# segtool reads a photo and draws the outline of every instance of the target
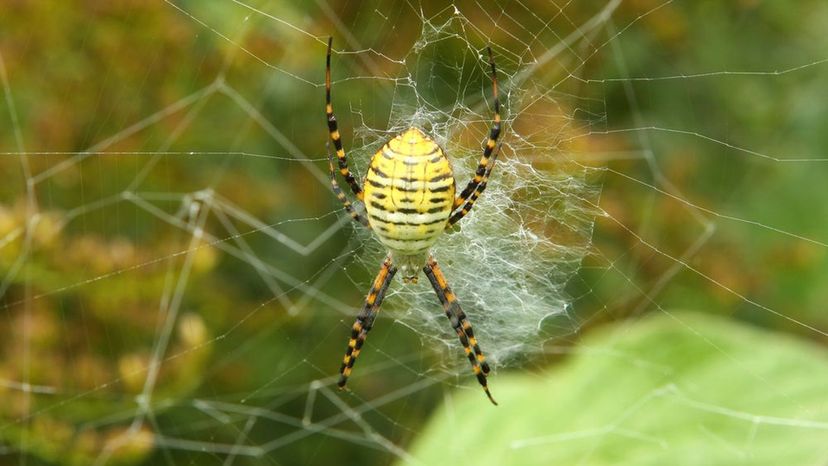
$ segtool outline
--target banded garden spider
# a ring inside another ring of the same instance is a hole
[[[356,360],[378,313],[386,291],[399,266],[404,283],[416,283],[420,268],[426,275],[444,308],[445,313],[463,346],[477,379],[491,402],[496,405],[486,383],[490,368],[475,337],[472,327],[429,250],[443,232],[467,215],[485,188],[499,151],[495,150],[501,127],[496,70],[492,52],[488,47],[494,102],[494,121],[475,175],[460,194],[455,197],[455,181],[449,161],[435,141],[418,128],[412,126],[386,143],[371,159],[363,190],[349,169],[331,102],[331,76],[330,69],[332,38],[329,38],[326,60],[326,111],[329,133],[335,149],[340,172],[358,200],[364,203],[365,216],[358,212],[337,183],[332,154],[328,152],[332,190],[353,219],[376,233],[379,240],[389,251],[367,296],[362,311],[357,316],[340,370],[339,387],[343,390]]]

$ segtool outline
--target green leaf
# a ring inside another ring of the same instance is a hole
[[[582,341],[568,360],[545,374],[498,374],[490,377],[490,386],[500,406],[492,407],[477,389],[454,397],[439,410],[411,448],[412,458],[428,465],[662,465],[828,465],[828,353],[824,347],[707,315],[679,313],[654,315],[637,322],[619,324],[590,335]]]

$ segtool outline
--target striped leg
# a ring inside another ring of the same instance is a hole
[[[349,185],[354,194],[359,200],[363,200],[364,195],[362,189],[349,169],[345,152],[342,146],[341,137],[338,128],[331,101],[331,75],[330,68],[331,56],[332,36],[328,42],[326,61],[326,75],[325,79],[326,87],[326,113],[330,138],[334,145],[339,166],[339,171]]]
[[[346,211],[353,219],[369,229],[371,228],[367,220],[364,216],[357,212],[351,202],[347,198],[336,180],[335,172],[332,155],[329,149],[327,152],[331,185],[334,193],[343,205]],[[329,144],[325,145],[330,149],[329,148]]]
[[[488,51],[492,75],[494,106],[494,122],[491,128],[489,136],[477,169],[475,175],[458,197],[454,201],[453,209],[456,209],[464,205],[473,193],[478,192],[478,188],[487,172],[492,171],[488,167],[492,154],[496,146],[498,138],[500,134],[501,127],[500,106],[498,92],[496,70],[493,56],[490,47]]]
[[[383,263],[366,298],[364,306],[352,327],[352,331],[348,346],[340,368],[340,377],[338,383],[339,389],[344,389],[356,360],[378,313],[386,291],[397,270],[393,265],[389,255]]]
[[[469,212],[480,195],[485,191],[491,171],[494,167],[497,157],[500,151],[500,144],[497,149],[491,156],[491,162],[486,171],[480,183],[475,191],[471,195],[465,205],[460,209],[455,210],[449,219],[448,223],[448,227],[452,226],[465,216]]]
[[[474,374],[490,400],[493,404],[497,405],[488,388],[487,381],[487,374],[491,371],[474,335],[471,325],[446,281],[445,277],[434,258],[430,256],[423,270],[431,283],[457,335],[472,366]]]

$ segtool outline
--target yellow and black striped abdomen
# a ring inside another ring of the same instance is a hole
[[[392,251],[407,255],[411,255],[426,252],[444,230],[453,206],[455,190],[455,182],[449,161],[438,145],[420,130],[412,127],[386,143],[373,157],[364,183],[365,205],[369,223],[383,244]]]

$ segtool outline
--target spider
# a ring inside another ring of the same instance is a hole
[[[496,69],[491,49],[487,47],[491,72],[494,107],[494,120],[476,172],[463,191],[455,197],[456,185],[451,166],[444,152],[434,140],[417,127],[411,127],[388,141],[372,158],[362,188],[349,169],[331,102],[331,74],[330,70],[332,37],[328,42],[326,61],[326,113],[330,139],[334,146],[340,172],[356,198],[364,203],[364,215],[356,210],[337,183],[332,153],[328,150],[330,177],[333,192],[353,219],[374,232],[388,252],[352,328],[349,343],[340,368],[339,388],[344,389],[359,354],[373,325],[388,287],[399,268],[404,283],[416,283],[420,269],[426,275],[463,347],[475,375],[490,401],[497,405],[488,388],[487,379],[490,368],[474,334],[472,327],[429,249],[442,233],[467,215],[485,188],[499,152],[496,148],[501,126]]]

